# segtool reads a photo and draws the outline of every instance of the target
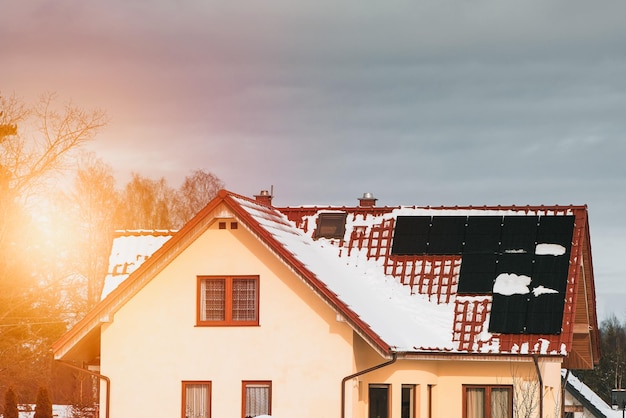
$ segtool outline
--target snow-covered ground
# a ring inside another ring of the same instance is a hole
[[[72,407],[69,405],[53,405],[53,417],[58,418],[72,418]],[[19,418],[33,418],[35,413],[35,405],[34,404],[30,405],[19,405]]]

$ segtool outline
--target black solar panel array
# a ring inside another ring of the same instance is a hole
[[[574,224],[574,216],[401,216],[397,217],[391,255],[462,255],[462,260],[457,293],[462,294],[493,294],[493,299],[489,331],[503,333],[530,333],[555,334],[560,333]],[[497,276],[506,274],[532,278],[526,294],[508,294],[492,293]],[[549,244],[551,249],[562,249],[562,253],[537,253],[538,244]]]

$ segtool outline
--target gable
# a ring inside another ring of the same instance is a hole
[[[303,327],[312,333],[312,316],[324,318],[324,331],[335,324],[336,314],[303,284],[301,279],[278,259],[246,228],[241,226],[237,218],[233,217],[215,219],[204,231],[143,287],[141,291],[117,310],[111,322],[103,331],[113,341],[126,341],[136,334],[142,333],[144,327],[158,327],[156,334],[180,341],[194,341],[199,333],[195,328],[214,327],[208,322],[202,322],[197,316],[200,305],[201,281],[209,279],[254,279],[258,282],[257,301],[259,316],[257,324],[228,324],[235,326],[212,328],[212,334],[228,334],[230,339],[243,339],[238,343],[244,345],[252,332],[256,334],[278,327],[285,333],[294,335],[293,327]],[[237,340],[229,341],[221,344],[238,346]],[[111,336],[110,332],[120,332],[115,336]],[[255,330],[258,325],[264,330]],[[298,318],[298,324],[294,323],[294,318]]]

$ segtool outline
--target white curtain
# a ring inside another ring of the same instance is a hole
[[[270,386],[267,384],[248,384],[246,387],[246,407],[245,414],[246,418],[250,417],[251,418],[261,415],[269,415],[270,399]]]
[[[208,414],[210,406],[209,403],[209,388],[208,384],[187,384],[185,387],[185,418],[208,418]]]
[[[510,389],[504,388],[491,388],[491,418],[511,418],[511,393]]]
[[[466,388],[466,406],[467,418],[485,418],[485,392],[484,388]]]
[[[202,281],[201,296],[201,314],[202,312],[201,320],[206,321],[225,321],[225,297],[226,291],[225,280],[221,279],[206,279]]]
[[[256,320],[257,285],[257,281],[254,279],[233,279],[232,298],[233,298],[232,305],[232,319],[235,321],[252,321]]]

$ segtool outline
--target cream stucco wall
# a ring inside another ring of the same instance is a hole
[[[390,418],[401,418],[401,395],[402,385],[415,385],[415,418],[434,418],[463,417],[463,385],[509,385],[513,387],[515,407],[520,413],[513,416],[539,418],[539,386],[536,367],[531,357],[519,358],[487,358],[446,355],[437,357],[406,360],[400,359],[393,364],[356,378],[348,383],[349,387],[358,392],[353,404],[357,417],[368,417],[368,385],[385,384],[389,385],[390,394]],[[543,418],[553,418],[560,417],[560,359],[539,358],[538,362],[544,387]],[[361,340],[355,339],[357,368],[361,370],[382,362],[379,356]],[[522,408],[533,403],[535,408],[530,415],[522,414]]]
[[[111,418],[176,417],[181,415],[181,381],[203,380],[212,381],[212,417],[241,417],[241,385],[243,380],[272,380],[273,415],[280,417],[325,417],[338,416],[340,407],[340,382],[343,377],[353,372],[352,331],[347,324],[337,321],[333,311],[243,227],[221,230],[214,224],[131,300],[115,314],[113,322],[104,326],[102,331],[101,372],[111,379]],[[196,327],[196,275],[258,275],[260,279],[260,327]]]

